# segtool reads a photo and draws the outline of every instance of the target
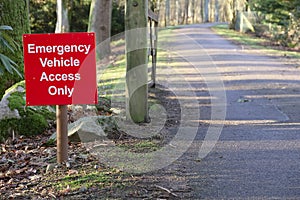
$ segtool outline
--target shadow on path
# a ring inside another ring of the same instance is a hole
[[[164,185],[178,193],[181,198],[202,199],[280,199],[287,198],[296,199],[300,198],[300,136],[299,132],[300,124],[300,91],[299,70],[291,66],[286,65],[277,58],[264,55],[258,51],[247,51],[214,34],[209,28],[210,24],[186,26],[172,31],[167,40],[160,41],[166,50],[170,44],[169,53],[170,61],[168,65],[157,70],[159,78],[167,79],[168,84],[180,91],[185,91],[176,75],[165,72],[163,68],[171,68],[179,74],[192,86],[198,105],[180,105],[192,109],[200,109],[200,117],[197,121],[199,128],[195,139],[191,147],[181,158],[165,169],[166,173]],[[208,132],[209,127],[221,126],[224,124],[219,140],[207,156],[201,159],[199,157],[199,150]],[[213,108],[218,113],[226,112],[226,118],[224,122],[221,118],[211,116]],[[217,81],[224,83],[224,88],[209,85]],[[190,41],[198,43],[200,48],[191,48]],[[222,99],[218,99],[222,90],[227,95]],[[184,94],[182,98],[189,99]],[[218,70],[211,70],[214,66]],[[177,48],[176,52],[171,50]]]

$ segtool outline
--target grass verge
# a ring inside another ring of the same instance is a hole
[[[280,47],[272,45],[270,40],[266,38],[261,38],[251,34],[237,32],[228,28],[228,25],[224,24],[220,24],[222,25],[217,25],[213,27],[212,28],[213,31],[222,36],[225,37],[235,43],[235,44],[244,45],[252,49],[257,49],[261,50],[270,55],[281,56],[288,57],[296,59],[300,59],[300,55],[299,52],[294,51],[290,51],[282,49],[279,49]]]
[[[160,145],[159,141],[147,140],[132,140],[130,141],[124,142],[118,145],[119,147],[124,149],[124,150],[136,153],[146,153],[155,151],[162,147],[160,147]]]

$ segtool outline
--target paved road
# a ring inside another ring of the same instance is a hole
[[[176,85],[173,89],[179,99],[190,99],[183,94],[187,90],[194,90],[190,98],[196,98],[198,105],[193,102],[185,102],[180,108],[191,113],[193,109],[200,109],[200,118],[196,121],[194,116],[190,117],[190,123],[183,122],[192,126],[199,125],[197,135],[190,149],[178,160],[166,168],[169,184],[164,186],[172,190],[182,198],[197,199],[300,199],[300,73],[298,68],[284,64],[280,59],[264,55],[261,51],[246,50],[242,47],[235,45],[213,33],[209,28],[210,24],[187,26],[171,31],[170,35],[161,40],[162,47],[169,50],[169,65],[158,69],[158,77],[168,78],[168,85]],[[199,150],[207,134],[213,134],[211,140],[218,136],[218,129],[225,123],[215,147],[212,140],[210,144],[214,147],[204,158],[199,158]],[[188,82],[192,89],[184,87],[180,82]],[[212,133],[208,133],[208,127],[215,128]],[[226,113],[226,119],[222,123],[222,116]],[[166,71],[161,69],[172,69],[176,72]],[[177,77],[176,73],[183,75]],[[224,88],[220,83],[224,83]]]

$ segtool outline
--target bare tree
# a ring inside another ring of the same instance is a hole
[[[204,22],[209,22],[209,0],[204,0]]]
[[[66,0],[57,0],[57,19],[55,32],[58,33],[68,32],[70,28],[69,27],[69,12],[67,4],[68,1]]]
[[[189,9],[189,0],[185,0],[184,3],[184,8],[183,13],[182,24],[188,24],[189,11],[188,13]]]
[[[170,0],[166,0],[165,3],[165,26],[168,26],[170,23]]]
[[[176,18],[176,2],[175,0],[171,0],[170,3],[170,20],[169,25],[174,25],[176,24],[175,20]]]
[[[193,25],[195,22],[195,8],[196,10],[195,5],[195,0],[191,0],[191,15]]]
[[[161,24],[166,25],[186,24],[190,23],[211,22],[219,22],[219,21],[232,23],[238,10],[247,10],[247,3],[251,0],[172,0],[174,1],[166,0],[161,0],[161,4],[160,6],[161,12],[163,12],[160,16],[161,20]]]
[[[231,22],[233,17],[233,0],[224,0],[219,3],[221,3],[220,8],[220,16],[222,19],[222,21],[229,22]]]
[[[235,28],[235,24],[238,17],[238,12],[244,11],[246,7],[246,0],[233,0],[232,5],[232,16],[233,16],[231,21],[230,28],[234,29]]]
[[[182,10],[181,12],[181,4],[180,0],[176,0],[176,8],[175,6],[176,12],[176,21],[175,19],[176,23],[176,24],[180,24],[181,14]]]
[[[215,14],[214,21],[217,22],[219,21],[219,0],[215,0]]]
[[[95,32],[96,34],[97,50],[97,54],[99,58],[103,58],[109,55],[111,51],[110,47],[111,25],[112,0],[92,0],[91,4],[89,22],[88,31],[91,32]]]
[[[200,0],[200,13],[199,13],[201,18],[201,22],[202,22],[206,21],[203,19],[205,19],[204,14],[204,0]]]

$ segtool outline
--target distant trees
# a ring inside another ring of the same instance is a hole
[[[124,20],[125,12],[125,3],[123,2],[121,2],[114,0],[112,2],[112,7],[111,30],[111,34],[112,36],[125,31],[125,24]]]
[[[35,0],[30,0],[29,7],[30,22],[30,26],[32,33],[50,33],[55,31],[56,21],[56,0],[49,0],[45,1]],[[68,2],[68,16],[69,20],[70,32],[82,32],[87,30],[89,17],[89,13],[91,0],[73,0]]]
[[[55,31],[56,21],[56,0],[49,0],[45,1],[37,0],[30,0],[29,7],[30,22],[30,26],[32,33],[50,33]],[[92,0],[73,0],[68,2],[69,14],[69,20],[70,32],[84,32],[88,30],[89,18],[91,4]],[[111,0],[112,2],[111,35],[114,35],[124,31],[125,27],[124,20],[124,15],[125,5],[124,0]]]
[[[201,23],[210,22],[231,22],[235,20],[237,10],[245,10],[250,7],[248,2],[257,2],[257,0],[149,0],[148,3],[149,8],[159,13],[160,26],[169,26],[181,24]],[[55,29],[56,7],[56,0],[41,1],[39,0],[30,0],[30,13],[31,25],[33,32],[48,32]],[[89,16],[92,0],[73,0],[68,2],[69,12],[70,31],[87,31],[89,22]],[[112,12],[111,21],[111,36],[124,31],[125,25],[124,19],[125,13],[125,0],[110,0]],[[104,12],[108,10],[105,8]]]
[[[160,26],[169,26],[183,24],[213,22],[230,22],[233,29],[239,12],[254,11],[260,22],[272,28],[270,35],[274,41],[281,45],[289,47],[294,47],[299,46],[300,40],[300,0],[148,0],[148,7],[159,13]],[[65,2],[63,5],[69,24],[67,29],[72,32],[87,31],[89,25],[89,30],[93,30],[97,32],[101,32],[97,38],[98,43],[103,41],[113,35],[124,31],[125,27],[124,16],[125,18],[125,0],[46,0],[0,0],[0,15],[1,25],[7,25],[12,27],[13,31],[3,31],[12,37],[17,44],[21,44],[21,37],[23,33],[29,33],[31,27],[32,33],[47,33],[55,31],[56,21],[56,2]],[[1,53],[10,57],[18,66],[19,71],[23,74],[22,53],[21,45],[14,53],[9,50],[1,49]],[[20,79],[18,75],[10,75],[7,71],[6,74],[0,77],[0,97],[5,89]],[[100,6],[93,7],[98,2]],[[96,13],[99,13],[98,19]],[[30,28],[28,24],[30,19]],[[99,23],[100,26],[96,27]],[[102,16],[108,16],[107,18]]]
[[[32,33],[51,33],[55,31],[56,19],[56,0],[43,1],[31,0],[29,4],[30,27]]]
[[[300,43],[300,0],[266,0],[262,1],[256,0],[252,0],[249,2],[253,10],[257,12],[260,16],[262,20],[261,23],[267,24],[272,27],[269,34],[272,39],[277,42],[282,46],[294,48],[295,47],[300,47],[299,43]]]
[[[270,22],[274,24],[283,25],[288,22],[292,15],[297,18],[299,18],[300,12],[300,1],[298,0],[263,0],[265,1],[251,0],[251,4],[254,10],[262,13],[268,16],[268,19],[265,21]]]
[[[198,23],[213,22],[231,22],[235,14],[236,10],[241,9],[246,5],[246,0],[171,0],[173,1],[167,0],[159,0],[161,1],[156,1],[158,4],[155,9],[159,11],[160,19],[160,25],[162,26],[184,24]]]

